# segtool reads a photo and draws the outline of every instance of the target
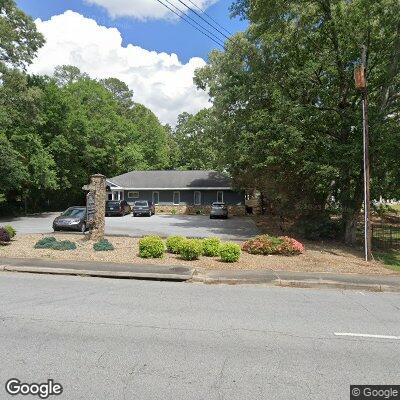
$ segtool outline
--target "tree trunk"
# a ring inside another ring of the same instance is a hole
[[[342,216],[345,230],[344,234],[345,243],[349,245],[355,245],[356,243],[357,224],[360,214],[361,209],[363,202],[363,176],[362,170],[356,182],[356,186],[352,195],[345,204],[345,210]]]
[[[356,241],[357,223],[360,209],[356,212],[348,213],[345,218],[344,223],[345,221],[345,243],[349,245],[356,245]]]

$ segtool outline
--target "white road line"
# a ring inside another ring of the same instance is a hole
[[[371,334],[353,333],[339,333],[335,332],[334,335],[337,336],[341,336],[360,337],[372,338],[385,339],[400,340],[400,336],[396,336],[380,335]]]

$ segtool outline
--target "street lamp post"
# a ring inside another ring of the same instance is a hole
[[[364,182],[364,238],[365,260],[369,262],[372,258],[372,253],[371,249],[372,245],[370,211],[370,180],[369,157],[369,136],[368,113],[368,91],[366,74],[367,68],[367,52],[366,45],[362,47],[361,65],[357,66],[355,70],[355,80],[356,88],[361,91],[362,95],[363,130],[363,160]]]

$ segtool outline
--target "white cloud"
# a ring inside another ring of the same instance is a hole
[[[127,16],[139,19],[161,19],[174,17],[174,14],[156,0],[86,0],[86,3],[98,5],[106,9],[112,17],[118,17]],[[216,3],[219,0],[190,0],[203,10],[212,4]],[[188,9],[178,0],[168,0],[173,4],[180,9],[185,11]],[[190,8],[195,8],[188,0],[184,1]],[[175,9],[165,1],[162,1],[171,8]]]
[[[197,90],[193,83],[194,70],[207,64],[202,58],[192,58],[185,64],[181,63],[176,54],[158,53],[130,44],[126,47],[122,47],[122,38],[120,32],[116,29],[98,25],[96,21],[87,18],[75,12],[67,11],[63,14],[54,16],[49,21],[36,20],[36,25],[46,38],[46,43],[43,48],[39,50],[37,58],[30,67],[30,72],[37,74],[52,74],[57,65],[74,65],[94,78],[100,79],[110,77],[115,77],[127,83],[134,92],[134,100],[150,108],[160,119],[164,123],[175,124],[177,115],[184,111],[194,113],[203,108],[209,106],[207,93]]]

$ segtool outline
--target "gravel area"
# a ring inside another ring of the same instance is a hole
[[[37,234],[30,235],[18,235],[9,246],[0,246],[0,257],[19,258],[42,258],[56,260],[105,261],[112,263],[130,263],[137,264],[141,263],[167,265],[182,265],[213,270],[250,270],[263,269],[311,272],[351,273],[368,274],[378,274],[385,275],[395,273],[385,267],[378,261],[367,263],[362,260],[362,254],[339,244],[322,244],[306,243],[306,251],[304,255],[290,257],[284,256],[259,256],[243,253],[239,262],[231,264],[222,262],[215,258],[202,257],[196,261],[189,261],[181,260],[179,256],[168,254],[162,259],[148,259],[144,260],[138,257],[138,239],[127,237],[107,237],[116,249],[110,252],[95,252],[92,247],[94,242],[89,242],[82,235],[68,234],[56,234],[57,240],[71,240],[77,244],[77,250],[71,251],[59,251],[40,249],[34,249],[35,242],[47,235]]]

